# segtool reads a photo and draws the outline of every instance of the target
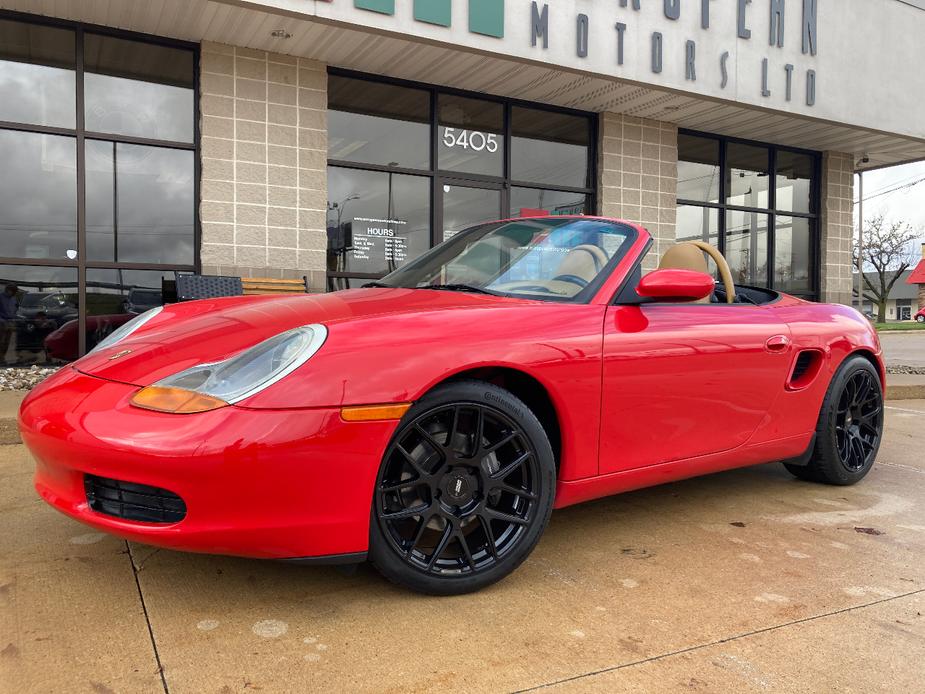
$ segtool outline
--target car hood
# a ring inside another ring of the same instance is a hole
[[[541,302],[495,296],[446,291],[391,288],[368,288],[313,295],[236,297],[198,301],[167,305],[159,315],[129,337],[113,346],[87,355],[73,364],[78,371],[109,380],[144,386],[198,364],[221,361],[281,332],[304,325],[319,323],[328,326],[330,340],[341,323],[390,314],[427,314],[439,311],[494,307],[522,306]]]

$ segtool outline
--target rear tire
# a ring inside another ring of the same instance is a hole
[[[865,358],[859,355],[848,358],[840,367],[831,381],[818,418],[814,450],[807,466],[801,466],[785,463],[785,468],[796,477],[803,480],[835,485],[852,485],[863,479],[873,466],[882,439],[884,411],[882,386],[878,370]]]
[[[917,316],[916,317],[916,321],[920,323],[925,323],[925,316],[921,315]]]
[[[385,454],[376,483],[371,513],[369,558],[376,568],[392,582],[419,592],[437,595],[453,595],[476,591],[507,576],[523,562],[536,545],[549,520],[553,504],[556,476],[555,460],[546,432],[531,410],[513,394],[497,386],[476,379],[446,383],[426,395],[411,408],[401,422]]]

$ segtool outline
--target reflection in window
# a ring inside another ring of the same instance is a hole
[[[704,202],[719,202],[720,168],[720,144],[718,140],[678,134],[678,168],[677,199]]]
[[[504,107],[499,103],[450,95],[439,95],[438,100],[438,168],[444,170],[498,176],[503,176],[504,148],[503,126]]]
[[[813,159],[808,155],[783,151],[779,151],[777,155],[776,170],[776,208],[780,210],[806,213],[810,212],[811,184],[813,173]]]
[[[192,142],[194,133],[193,52],[186,50],[91,34],[85,36],[85,110],[86,130],[93,132],[109,133],[178,142]]]
[[[163,304],[162,282],[174,280],[176,273],[157,271],[113,269],[88,269],[86,277],[87,292],[86,297],[86,347],[89,351],[113,331],[139,314]]]
[[[364,273],[373,275],[391,272],[424,252],[430,246],[430,178],[416,176],[328,167],[327,231],[328,235],[328,270],[334,272]]]
[[[564,186],[585,187],[588,182],[588,150],[590,139],[590,121],[584,117],[515,106],[512,110],[511,179],[518,181]]]
[[[757,213],[730,210],[727,211],[724,255],[730,267],[735,283],[748,285],[767,286],[768,278],[767,265],[768,233],[768,215]]]
[[[510,193],[510,215],[514,217],[537,215],[573,215],[590,214],[590,207],[589,198],[586,194],[540,189],[513,187]]]
[[[775,252],[775,288],[788,293],[807,294],[813,291],[811,256],[811,241],[810,226],[812,221],[805,218],[777,216],[776,221]]]
[[[69,30],[0,19],[0,120],[21,123],[69,128],[75,127],[76,120],[75,33]]]
[[[501,202],[501,194],[499,190],[450,185],[444,185],[443,190],[443,235],[441,240],[446,240],[463,230],[481,223],[491,221],[497,221],[500,216]]]
[[[124,262],[192,265],[194,261],[194,224],[195,214],[194,191],[194,152],[119,143],[115,147],[115,224],[113,230],[117,261]],[[107,237],[98,229],[94,235],[100,252],[107,244],[102,240]],[[96,193],[105,184],[101,182],[96,185]],[[88,179],[94,174],[88,171]]]
[[[333,160],[359,162],[405,168],[430,169],[430,95],[425,91],[331,75],[328,82],[328,157]]]
[[[769,149],[736,143],[728,143],[727,148],[727,204],[757,208],[767,208],[769,203],[768,193]]]
[[[77,355],[67,348],[73,336],[73,345],[77,343],[78,294],[77,269],[20,265],[0,265],[0,365],[8,366],[13,365],[42,364],[72,359]]]
[[[76,140],[71,137],[5,130],[0,130],[0,248],[0,257],[72,260],[77,257]]]

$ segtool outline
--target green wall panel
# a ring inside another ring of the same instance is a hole
[[[434,24],[447,27],[451,26],[452,0],[414,0],[414,19],[418,21]]]
[[[390,15],[394,15],[395,9],[395,0],[354,0],[354,4],[356,8],[377,12]]]
[[[471,32],[500,38],[504,37],[504,0],[469,0],[469,28]]]

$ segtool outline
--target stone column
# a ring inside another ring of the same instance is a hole
[[[202,174],[200,214],[202,226],[201,264],[203,273],[261,277],[291,278],[307,276],[313,290],[325,290],[326,244],[325,220],[327,139],[326,134],[327,78],[324,64],[296,57],[207,42],[202,44],[200,73]]]
[[[655,241],[644,263],[645,269],[654,269],[661,255],[675,239],[677,175],[677,128],[674,124],[605,112],[600,118],[598,170],[598,209],[602,216],[618,218],[639,224],[647,229]]]
[[[853,205],[854,199],[854,160],[853,155],[827,151],[823,156],[821,189],[822,197],[819,223],[820,243],[820,299],[825,302],[851,305],[852,295],[852,282],[856,281],[852,269],[852,247],[854,232]]]

